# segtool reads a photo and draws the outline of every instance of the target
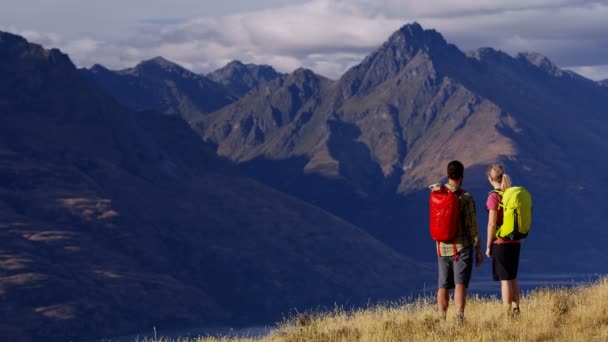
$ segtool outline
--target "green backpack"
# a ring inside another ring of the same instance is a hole
[[[519,186],[515,186],[509,188],[503,192],[499,191],[494,191],[501,195],[502,199],[500,205],[503,209],[503,224],[497,228],[496,238],[505,238],[511,240],[519,240],[527,237],[530,229],[532,217],[532,199],[530,193],[523,187]]]

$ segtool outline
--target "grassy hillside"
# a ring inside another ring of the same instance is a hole
[[[283,323],[270,335],[259,340],[271,342],[280,341],[300,342],[317,341],[604,341],[608,340],[608,278],[604,278],[593,284],[571,288],[549,288],[537,290],[526,294],[522,300],[522,316],[516,320],[508,318],[497,298],[473,298],[469,300],[466,311],[466,321],[462,325],[456,322],[453,308],[449,308],[448,319],[444,321],[436,319],[434,298],[423,298],[411,304],[388,305],[352,312],[345,312],[341,310],[309,316],[302,315]],[[259,341],[255,339],[242,338],[238,339],[199,338],[195,340],[181,340],[201,342],[238,341]]]

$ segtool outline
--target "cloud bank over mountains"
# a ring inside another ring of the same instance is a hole
[[[332,0],[311,0],[297,3],[289,2],[282,6],[218,16],[196,16],[189,19],[151,18],[135,32],[125,32],[122,39],[103,39],[92,37],[68,39],[54,33],[32,31],[27,28],[3,27],[2,29],[23,35],[32,41],[51,47],[58,47],[70,54],[77,65],[87,67],[97,63],[116,69],[131,67],[140,61],[160,55],[200,73],[212,71],[235,59],[258,64],[271,64],[280,71],[289,72],[302,66],[331,78],[337,78],[382,43],[386,36],[405,23],[417,21],[427,28],[435,28],[463,50],[471,50],[486,46],[492,46],[512,54],[522,51],[537,51],[547,56],[560,67],[569,68],[593,79],[608,79],[608,15],[608,1],[563,0],[499,1],[487,1],[473,0],[456,2],[447,0],[410,1]]]

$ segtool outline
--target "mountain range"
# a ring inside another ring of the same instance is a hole
[[[0,242],[0,316],[0,335],[7,340],[79,340],[131,333],[161,325],[164,329],[207,324],[267,323],[287,315],[291,310],[334,305],[362,305],[375,298],[394,298],[416,291],[420,274],[429,274],[424,266],[392,250],[360,228],[328,212],[246,176],[230,162],[222,158],[191,129],[173,109],[191,108],[193,115],[234,100],[231,95],[197,98],[193,89],[223,90],[225,86],[190,73],[166,60],[156,59],[114,75],[98,65],[89,74],[75,68],[69,57],[55,49],[48,50],[10,33],[0,33]],[[132,102],[108,95],[108,83],[93,84],[91,75],[125,84],[123,90],[147,90]],[[167,90],[186,93],[176,97],[193,105],[184,106],[157,98]],[[173,83],[163,79],[164,72],[181,77]],[[148,105],[159,110],[134,111]]]
[[[571,71],[559,69],[547,57],[535,52],[520,53],[514,56],[488,47],[465,53],[447,42],[439,32],[425,29],[416,23],[403,26],[367,57],[337,80],[330,80],[304,68],[270,79],[245,92],[235,101],[212,113],[181,113],[204,141],[216,147],[217,153],[230,159],[246,174],[266,184],[324,209],[345,220],[362,228],[403,255],[430,261],[433,257],[428,245],[411,242],[428,240],[426,211],[421,209],[427,200],[426,185],[444,179],[445,166],[451,159],[460,159],[467,167],[465,185],[477,198],[481,231],[486,217],[484,201],[490,188],[484,175],[486,166],[495,161],[503,162],[516,183],[528,187],[535,197],[535,231],[527,243],[529,247],[524,255],[524,269],[545,269],[553,267],[565,272],[575,266],[590,272],[606,268],[592,261],[582,266],[574,260],[597,260],[596,240],[608,236],[594,228],[602,223],[601,215],[590,213],[587,206],[603,197],[596,172],[604,167],[608,145],[603,138],[608,131],[605,118],[608,105],[608,89]],[[572,261],[558,261],[553,257],[552,248],[568,248],[569,242],[564,238],[573,227],[577,229],[580,247],[570,251]]]
[[[142,62],[135,67],[117,71],[111,71],[100,65],[96,65],[89,69],[83,69],[81,72],[85,78],[94,79],[99,87],[114,95],[117,100],[135,110],[154,109],[160,112],[171,115],[179,115],[183,113],[190,115],[197,115],[209,113],[235,101],[236,97],[228,88],[204,76],[193,73],[180,66],[161,57]]]
[[[599,242],[605,240],[602,213],[590,209],[602,199],[606,163],[608,89],[571,71],[560,69],[540,53],[528,52],[513,56],[488,47],[465,53],[438,33],[414,23],[403,26],[363,60],[335,81],[303,68],[284,75],[269,67],[235,62],[207,75],[199,75],[161,57],[116,72],[101,66],[78,70],[59,50],[46,50],[11,34],[0,34],[0,104],[2,124],[0,146],[0,205],[3,240],[0,288],[3,297],[1,334],[21,339],[51,336],[56,339],[109,336],[160,323],[172,326],[214,322],[266,322],[292,309],[335,303],[356,303],[408,294],[432,278],[427,265],[436,258],[428,232],[428,184],[443,180],[448,161],[459,158],[466,166],[464,186],[476,197],[480,232],[485,241],[485,198],[490,189],[484,172],[489,163],[502,161],[516,184],[527,186],[534,198],[533,228],[522,252],[522,271],[552,273],[607,272]]]

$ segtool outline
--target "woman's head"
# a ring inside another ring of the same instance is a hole
[[[490,165],[487,171],[488,180],[494,185],[498,185],[500,189],[504,191],[511,186],[511,180],[509,176],[505,172],[504,168],[501,164],[495,163]]]

